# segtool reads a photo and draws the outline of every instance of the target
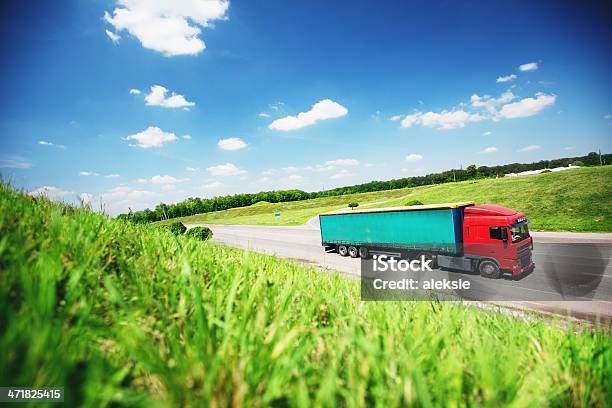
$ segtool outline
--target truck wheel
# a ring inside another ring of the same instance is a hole
[[[353,258],[357,258],[359,255],[359,253],[358,249],[354,246],[350,246],[348,249],[348,251],[349,255]]]
[[[491,260],[484,260],[479,263],[478,268],[480,275],[486,278],[497,279],[501,277],[501,271],[497,263]]]
[[[339,245],[338,248],[338,253],[342,256],[347,256],[348,254],[348,250],[346,246],[344,245]]]
[[[364,259],[368,259],[369,257],[369,252],[367,248],[368,247],[360,247],[359,250],[359,254],[360,258]]]

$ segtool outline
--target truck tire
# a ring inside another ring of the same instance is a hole
[[[348,254],[349,252],[350,257],[355,258],[359,257],[359,253],[358,249],[354,246],[350,246],[348,249]]]
[[[369,254],[368,248],[363,246],[359,248],[359,257],[363,259],[368,259],[370,255]]]
[[[338,248],[338,253],[342,256],[347,256],[348,254],[348,250],[346,246],[344,245],[339,245]]]
[[[497,279],[501,277],[501,271],[497,263],[489,259],[485,259],[480,262],[478,266],[478,271],[482,277],[493,279]]]

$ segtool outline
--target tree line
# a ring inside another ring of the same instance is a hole
[[[506,174],[557,167],[566,167],[571,164],[582,166],[592,166],[609,164],[612,159],[612,154],[601,155],[595,152],[591,152],[586,156],[564,158],[527,163],[514,163],[497,166],[477,166],[473,164],[468,166],[464,169],[453,169],[438,173],[434,173],[423,176],[409,177],[384,181],[376,181],[316,192],[307,192],[299,190],[281,190],[214,197],[209,199],[192,197],[174,204],[159,203],[153,210],[149,209],[118,215],[119,219],[126,219],[136,223],[145,223],[192,215],[248,206],[261,202],[278,203],[349,194],[370,192],[444,183],[482,178],[502,177]]]

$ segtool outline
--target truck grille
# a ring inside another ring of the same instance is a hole
[[[518,253],[520,254],[529,250],[530,248],[530,244],[524,244],[526,245],[519,246],[517,250]]]
[[[531,262],[531,254],[529,253],[523,254],[520,258],[521,267],[523,268],[529,266]]]

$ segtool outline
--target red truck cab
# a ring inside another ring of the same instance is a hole
[[[502,206],[489,204],[464,207],[463,234],[464,256],[490,260],[491,273],[508,272],[515,276],[520,275],[534,268],[532,257],[533,242],[528,230],[528,219],[523,214]],[[484,266],[486,274],[486,264]]]

